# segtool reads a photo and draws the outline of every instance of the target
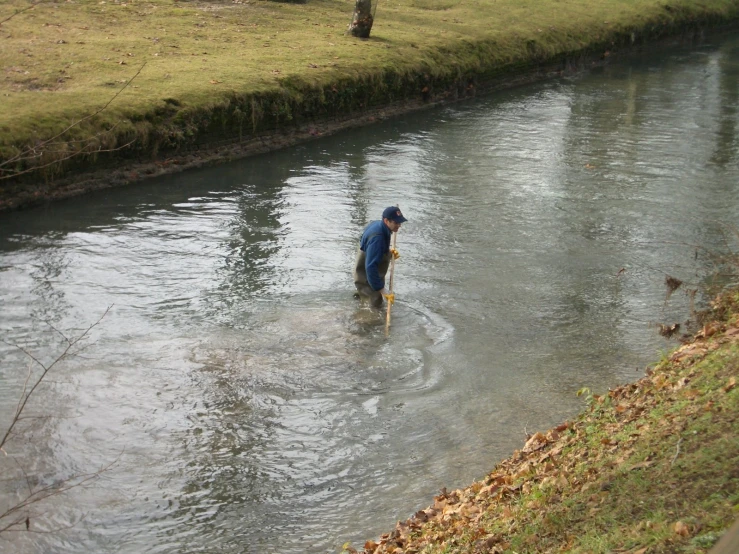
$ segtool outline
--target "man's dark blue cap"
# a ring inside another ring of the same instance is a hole
[[[388,219],[397,223],[403,223],[407,221],[400,210],[397,206],[387,207],[383,212],[382,217],[384,219]]]

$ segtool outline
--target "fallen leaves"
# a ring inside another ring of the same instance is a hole
[[[548,442],[545,436],[542,433],[538,432],[527,441],[522,450],[522,451],[527,453],[537,451],[546,446]]]
[[[670,479],[669,474],[680,471],[676,459],[685,460],[696,450],[696,443],[688,443],[696,432],[685,432],[688,419],[714,409],[719,414],[726,394],[736,389],[737,375],[725,375],[707,387],[698,362],[716,349],[719,343],[739,338],[736,325],[706,324],[689,344],[685,344],[638,382],[621,386],[597,396],[584,389],[590,408],[573,421],[564,423],[546,432],[537,432],[526,437],[523,447],[498,464],[488,476],[466,488],[450,491],[442,489],[430,506],[417,512],[375,541],[366,541],[363,554],[385,554],[453,551],[477,553],[500,553],[517,540],[527,551],[575,551],[578,537],[571,527],[549,525],[549,516],[577,522],[579,518],[601,518],[611,510],[618,495],[636,517],[649,498],[631,498],[631,488],[624,492],[623,488],[628,479],[652,483]],[[671,531],[669,541],[672,546],[698,534],[700,526],[681,512],[679,520],[642,521],[634,530],[647,536],[659,529]],[[646,554],[651,547],[633,544],[627,548],[612,548],[613,553]],[[674,483],[669,485],[668,495],[680,494]],[[669,437],[680,437],[676,447]]]
[[[681,327],[679,323],[675,323],[670,325],[659,324],[659,334],[665,337],[668,338],[672,337],[675,333],[679,332],[680,328]]]
[[[688,526],[683,521],[679,521],[674,524],[673,529],[675,533],[683,537],[687,537],[690,536],[690,530]]]

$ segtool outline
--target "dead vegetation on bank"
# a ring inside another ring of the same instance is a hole
[[[735,290],[720,296],[695,336],[651,368],[643,379],[599,395],[586,390],[587,407],[577,418],[548,431],[534,434],[508,459],[500,462],[487,477],[462,490],[442,491],[430,505],[376,540],[370,540],[357,550],[347,543],[344,553],[402,554],[563,552],[648,554],[708,551],[739,514],[739,389],[739,292]]]

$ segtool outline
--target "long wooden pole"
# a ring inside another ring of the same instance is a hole
[[[390,274],[388,284],[388,288],[389,294],[393,294],[393,283],[395,260],[395,256],[391,251],[390,268]],[[392,302],[388,301],[387,305],[386,322],[386,335],[388,335],[390,326]],[[394,251],[396,247],[397,231],[393,233],[392,250]]]

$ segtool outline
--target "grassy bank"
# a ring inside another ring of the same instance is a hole
[[[588,406],[578,417],[544,433],[535,433],[521,448],[480,481],[462,490],[442,491],[432,504],[375,541],[368,541],[360,550],[367,554],[405,553],[410,554],[561,552],[629,552],[635,554],[707,552],[739,514],[739,361],[739,291],[717,299],[699,334],[659,362],[639,381],[598,395],[583,390]],[[344,552],[357,552],[348,544]]]
[[[371,40],[358,40],[345,34],[353,10],[353,0],[310,0],[303,5],[256,0],[77,0],[41,2],[33,6],[26,0],[8,0],[0,5],[0,102],[0,208],[51,195],[66,174],[152,161],[156,164],[121,176],[120,181],[133,180],[165,170],[171,156],[200,151],[203,159],[241,154],[332,131],[337,122],[355,121],[379,108],[409,109],[444,99],[470,95],[546,63],[562,68],[576,57],[599,58],[625,47],[739,20],[739,0],[394,0],[379,3]],[[212,152],[224,144],[243,147],[224,153]],[[265,144],[261,138],[279,135],[285,138]]]

